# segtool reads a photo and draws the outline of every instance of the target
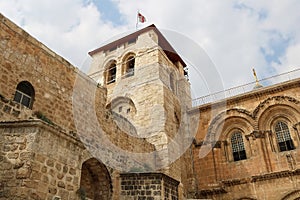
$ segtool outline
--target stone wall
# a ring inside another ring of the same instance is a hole
[[[194,195],[199,198],[228,199],[250,198],[255,199],[283,199],[286,194],[293,193],[299,186],[300,153],[299,144],[300,101],[299,78],[291,81],[261,89],[252,91],[252,92],[227,99],[226,106],[222,107],[220,103],[208,104],[192,109],[191,114],[195,116],[200,116],[198,127],[198,131],[193,148],[193,159],[195,183]],[[274,129],[274,123],[279,120],[283,120],[288,124],[290,133],[295,149],[288,151],[280,151],[278,146]],[[235,130],[241,131],[247,158],[243,160],[235,161],[233,159],[230,137]],[[204,148],[209,148],[207,155],[202,155]]]
[[[154,151],[155,147],[144,139],[131,136],[120,129],[114,121],[112,113],[105,108],[106,102],[106,89],[98,86],[96,82],[86,76],[64,59],[49,49],[6,18],[0,14],[0,118],[1,136],[0,149],[1,153],[0,198],[5,199],[52,199],[55,195],[65,199],[74,199],[78,197],[76,193],[80,186],[82,164],[91,158],[95,158],[106,168],[112,162],[119,162],[125,166],[123,170],[130,170],[131,165],[126,166],[127,162],[143,165],[141,160],[128,160],[126,156],[117,156],[108,149],[104,144],[97,142],[90,137],[96,131],[101,130],[108,142],[118,150],[122,149],[125,154],[137,154]],[[35,92],[33,105],[31,109],[13,101],[17,85],[22,81],[27,81],[31,83]],[[118,200],[118,182],[114,176],[118,176],[118,170],[112,170],[108,176],[113,180],[109,184],[113,186],[111,197]],[[89,97],[80,101],[84,91]],[[96,153],[100,148],[104,154]],[[36,121],[41,118],[44,122]],[[93,154],[90,150],[96,150]],[[78,101],[74,101],[75,97]]]
[[[120,174],[121,182],[121,200],[159,200],[163,199],[168,200],[175,200],[179,199],[178,190],[178,186],[179,182],[163,174],[159,173],[138,173],[134,174]]]
[[[82,105],[88,101],[74,103],[75,92],[88,90],[90,88],[89,92],[93,92],[91,101],[95,101],[92,105],[87,103],[87,107],[92,107],[97,113],[97,121],[101,126],[111,137],[112,142],[118,145],[125,149],[132,149],[145,151],[148,147],[150,151],[154,148],[144,140],[129,136],[120,130],[114,122],[112,117],[110,111],[105,109],[106,101],[106,88],[97,87],[97,83],[80,72],[73,66],[64,59],[49,49],[29,35],[2,15],[0,17],[0,35],[1,39],[0,48],[0,72],[1,76],[0,80],[1,108],[2,106],[1,121],[26,119],[33,118],[32,114],[38,112],[42,113],[46,117],[55,124],[68,132],[76,133],[74,114],[74,104],[78,104]],[[34,102],[31,110],[25,107],[12,101],[14,96],[17,84],[24,80],[29,82],[33,85],[35,92]],[[81,80],[84,80],[82,85],[75,84]],[[74,89],[75,85],[80,88]],[[114,140],[117,135],[118,141]],[[88,122],[89,118],[84,120]]]
[[[41,121],[25,121],[1,123],[0,128],[0,134],[1,140],[0,144],[1,154],[1,186],[0,199],[53,199],[54,195],[63,199],[78,199],[76,192],[79,187],[79,183],[81,175],[82,154],[84,147],[76,138],[68,135],[60,129],[49,125]]]
[[[133,42],[129,44],[125,37],[120,40],[118,45],[113,43],[109,46],[113,48],[109,51],[106,46],[100,48],[92,52],[92,61],[90,73],[92,78],[99,81],[100,85],[106,85],[108,93],[107,103],[112,107],[114,112],[126,118],[136,129],[137,137],[146,137],[148,142],[154,145],[156,149],[155,170],[159,170],[180,181],[182,174],[186,172],[181,170],[183,162],[188,161],[180,158],[186,149],[183,144],[188,131],[186,127],[188,123],[186,113],[187,108],[191,106],[190,85],[184,76],[183,67],[179,61],[175,62],[170,60],[170,56],[168,57],[165,50],[158,45],[161,38],[158,39],[159,35],[154,31],[148,28],[140,30],[142,32],[136,35]],[[128,55],[133,55],[135,60],[134,69],[134,75],[130,76],[124,76],[123,72],[127,61]],[[111,62],[116,62],[116,78],[114,82],[105,82],[108,71]],[[126,99],[130,104],[122,103],[121,98]],[[127,113],[122,110],[128,110],[130,108]],[[125,124],[124,129],[127,129]]]
[[[0,36],[1,40],[0,47],[0,72],[1,76],[0,81],[0,94],[8,99],[13,99],[18,83],[25,80],[31,83],[35,90],[35,97],[32,109],[35,111],[41,111],[50,119],[55,123],[68,130],[74,130],[74,126],[72,116],[72,87],[77,74],[76,71],[77,69],[61,57],[56,54],[3,16],[0,14]]]

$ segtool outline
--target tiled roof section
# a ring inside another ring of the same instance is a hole
[[[167,40],[162,34],[156,27],[153,23],[152,25],[128,35],[117,40],[105,45],[90,52],[89,53],[90,56],[92,56],[97,53],[103,51],[105,51],[116,48],[120,45],[137,38],[137,37],[143,33],[147,32],[151,30],[155,31],[158,36],[158,44],[163,50],[170,60],[174,63],[178,61],[182,64],[183,67],[186,67],[186,64]]]

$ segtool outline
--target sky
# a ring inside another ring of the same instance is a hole
[[[267,0],[263,1],[257,0],[212,0],[208,1],[198,0],[112,0],[0,0],[0,12],[58,54],[65,58],[75,66],[81,69],[89,57],[87,53],[99,47],[114,36],[135,30],[137,9],[146,17],[147,22],[139,25],[139,29],[154,24],[163,31],[179,34],[194,43],[190,46],[183,44],[182,40],[172,41],[171,43],[179,53],[181,48],[199,60],[204,56],[196,54],[201,52],[211,64],[189,61],[192,90],[192,97],[196,97],[214,92],[220,89],[226,89],[254,81],[252,71],[254,67],[259,79],[265,78],[300,68],[300,0]],[[215,79],[221,81],[222,87],[217,89],[209,86],[213,84]],[[205,68],[213,68],[214,70],[205,72]]]

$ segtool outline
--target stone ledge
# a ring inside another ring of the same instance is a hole
[[[68,133],[63,129],[60,127],[56,125],[52,125],[45,122],[39,119],[27,119],[29,120],[11,121],[0,122],[0,128],[18,128],[31,127],[42,128],[47,130],[54,134],[58,135],[58,136],[68,140],[74,143],[75,143],[82,148],[84,148],[84,146],[81,142],[79,138],[72,131]]]

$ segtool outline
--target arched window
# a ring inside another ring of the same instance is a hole
[[[135,65],[135,57],[136,56],[132,55],[128,57],[125,61],[124,76],[127,77],[132,76],[134,75]]]
[[[112,83],[116,81],[116,70],[117,72],[116,67],[116,63],[114,60],[109,66],[107,69],[107,79],[106,83],[108,84]]]
[[[231,141],[233,157],[234,161],[237,161],[247,159],[246,154],[246,153],[242,136],[243,135],[239,132],[235,132],[231,137]]]
[[[275,131],[278,144],[279,150],[282,151],[287,151],[292,150],[294,149],[294,145],[292,140],[290,134],[288,126],[285,122],[281,121],[280,121],[275,124]]]
[[[34,89],[32,85],[29,82],[25,81],[21,81],[17,86],[16,91],[14,97],[14,101],[20,103],[25,106],[29,108],[31,108],[33,103],[34,95]]]

